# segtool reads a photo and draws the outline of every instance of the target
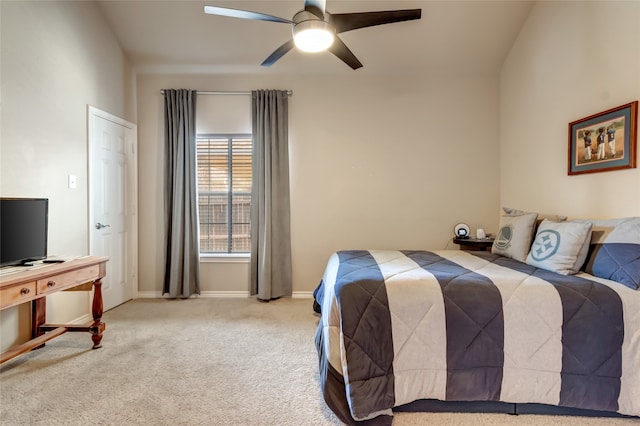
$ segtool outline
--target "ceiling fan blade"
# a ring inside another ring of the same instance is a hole
[[[356,29],[373,26],[419,19],[421,18],[421,9],[409,9],[405,10],[384,11],[355,13],[335,14],[330,14],[330,21],[334,26],[336,30],[336,34]]]
[[[324,15],[326,7],[326,0],[305,0],[305,6],[304,10],[308,11],[316,16],[321,19],[324,19]]]
[[[261,13],[243,10],[210,6],[204,6],[204,12],[208,14],[231,17],[236,18],[267,21],[274,22],[288,23],[292,25],[293,21],[278,17]]]
[[[355,56],[339,37],[336,36],[332,45],[328,50],[348,65],[354,70],[362,67],[363,65]]]
[[[272,65],[294,47],[294,40],[289,40],[279,47],[266,59],[262,62],[262,66],[268,67]]]

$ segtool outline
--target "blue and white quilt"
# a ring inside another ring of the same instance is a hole
[[[322,281],[315,294],[322,313],[316,337],[324,399],[342,420],[350,424],[364,423],[391,424],[393,408],[421,399],[449,401],[499,401],[513,403],[535,403],[594,410],[601,410],[640,416],[640,292],[615,282],[585,274],[561,275],[487,252],[447,251],[377,251],[356,250],[336,252],[330,257]]]

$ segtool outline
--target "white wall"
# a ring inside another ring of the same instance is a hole
[[[91,104],[133,122],[139,121],[140,247],[139,289],[144,293],[162,291],[162,134],[162,88],[186,87],[203,90],[291,89],[290,112],[291,195],[294,292],[311,292],[318,282],[331,251],[347,248],[454,248],[450,243],[453,225],[461,220],[495,233],[499,205],[576,216],[624,216],[640,214],[640,169],[572,176],[566,175],[567,125],[570,121],[640,98],[640,2],[537,2],[499,76],[408,76],[402,79],[366,77],[356,72],[342,77],[279,77],[272,75],[141,75],[136,82],[116,40],[92,2],[0,2],[1,36],[0,196],[43,196],[51,199],[50,253],[87,253],[86,104]],[[203,264],[203,291],[247,291],[247,264]],[[2,311],[0,351],[16,341],[16,330],[29,331],[28,308]],[[48,304],[59,321],[89,312],[87,300]],[[66,175],[78,175],[78,190],[66,189]]]
[[[0,118],[0,196],[45,197],[50,199],[48,250],[50,254],[69,255],[86,255],[88,250],[87,139],[87,105],[92,105],[132,121],[136,119],[131,94],[133,81],[131,70],[116,40],[93,2],[25,2],[1,1],[0,6],[1,14],[1,86],[2,108]],[[74,292],[74,294],[59,294],[48,298],[48,320],[59,323],[89,314],[88,293]],[[29,305],[3,310],[0,319],[1,336],[0,351],[29,336]],[[77,189],[67,189],[67,174],[77,175]]]
[[[187,88],[210,91],[265,89],[269,88],[294,90],[289,102],[290,141],[291,220],[293,257],[293,293],[311,292],[319,282],[329,255],[338,249],[413,248],[437,249],[456,248],[450,243],[455,223],[465,221],[474,229],[480,226],[491,232],[496,232],[498,216],[498,83],[497,76],[460,76],[440,77],[417,75],[399,79],[384,77],[366,77],[356,72],[347,76],[315,77],[164,75],[140,75],[137,81],[139,132],[140,233],[139,288],[141,292],[158,293],[163,289],[163,198],[162,189],[163,141],[162,88]],[[248,291],[247,264],[207,264],[202,266],[202,291]]]
[[[636,100],[640,100],[640,2],[615,1],[597,2],[536,2],[502,69],[500,83],[500,204],[528,210],[569,215],[573,217],[611,217],[640,216],[640,168],[571,176],[567,176],[568,123]]]
[[[640,169],[572,176],[566,176],[567,126],[569,122],[640,98],[640,2],[537,2],[499,76],[407,76],[401,80],[355,73],[340,77],[279,77],[272,75],[141,75],[133,82],[129,65],[110,30],[92,2],[5,2],[0,2],[1,36],[0,196],[43,196],[51,199],[50,253],[86,254],[87,246],[86,104],[90,104],[139,124],[140,243],[139,291],[157,293],[162,290],[162,184],[163,144],[161,89],[185,87],[203,90],[291,89],[290,114],[291,195],[294,292],[311,292],[318,282],[331,251],[347,248],[451,248],[452,227],[460,220],[495,233],[500,205],[573,216],[617,216],[640,215]],[[203,291],[247,291],[247,263],[207,263],[202,266]],[[29,332],[29,309],[8,309],[0,315],[1,351]],[[49,303],[54,318],[63,321],[88,312],[88,299]],[[78,190],[66,189],[67,174],[78,175]]]

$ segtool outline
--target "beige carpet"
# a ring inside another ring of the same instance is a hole
[[[46,347],[5,363],[0,369],[0,425],[26,425],[337,425],[341,424],[323,402],[318,382],[317,357],[313,341],[318,317],[312,313],[311,300],[284,299],[264,304],[253,299],[210,299],[170,300],[154,299],[136,300],[107,312],[104,317],[107,327],[101,349],[91,351],[89,334],[68,333],[48,343]],[[437,425],[639,425],[640,420],[494,414],[396,413],[393,425],[403,426],[432,424]]]

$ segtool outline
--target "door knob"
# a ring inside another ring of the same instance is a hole
[[[99,230],[100,229],[108,227],[110,227],[110,225],[101,224],[100,222],[99,222],[95,224],[95,228]]]

